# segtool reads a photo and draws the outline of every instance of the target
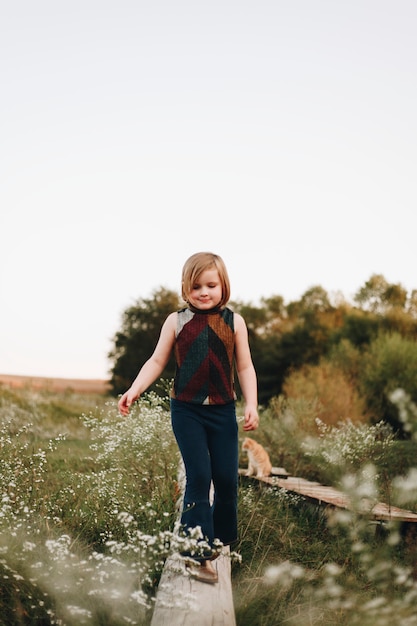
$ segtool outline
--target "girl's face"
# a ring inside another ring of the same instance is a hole
[[[195,308],[203,310],[209,310],[218,306],[222,298],[222,289],[217,268],[205,270],[201,273],[196,282],[191,286],[191,290],[188,295],[188,301]]]

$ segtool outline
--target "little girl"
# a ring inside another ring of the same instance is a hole
[[[131,405],[162,373],[173,349],[175,354],[176,370],[171,397],[171,417],[173,430],[183,459],[186,473],[186,483],[181,521],[186,530],[200,527],[204,538],[212,548],[216,538],[225,546],[237,540],[238,435],[233,376],[235,366],[245,403],[244,430],[250,431],[258,428],[257,395],[257,380],[250,352],[246,325],[242,317],[226,306],[230,297],[230,284],[224,261],[217,254],[202,252],[193,255],[185,262],[182,274],[182,297],[188,305],[179,311],[171,313],[163,324],[159,340],[151,357],[143,365],[131,387],[121,397],[118,404],[121,415],[127,415]],[[192,576],[204,582],[217,583],[217,574],[210,561],[217,555],[212,551],[198,559],[200,565],[191,569]],[[210,505],[209,496],[211,481],[214,487],[214,503]]]

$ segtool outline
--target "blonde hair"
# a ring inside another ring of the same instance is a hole
[[[230,283],[226,267],[221,257],[211,252],[200,252],[194,254],[188,258],[183,267],[182,274],[182,297],[187,303],[188,299],[188,295],[192,290],[193,286],[198,280],[201,274],[206,270],[215,268],[218,272],[222,290],[222,297],[219,306],[224,307],[230,299]]]

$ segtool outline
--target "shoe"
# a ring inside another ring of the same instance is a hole
[[[218,577],[217,573],[212,566],[210,561],[202,561],[200,565],[196,564],[191,564],[187,565],[187,569],[189,572],[191,577],[201,582],[209,583],[210,584],[214,584],[218,582]]]

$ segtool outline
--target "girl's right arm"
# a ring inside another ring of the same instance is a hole
[[[162,327],[159,339],[155,349],[151,357],[145,362],[131,386],[121,397],[118,403],[119,412],[124,416],[128,414],[131,404],[137,400],[140,396],[162,373],[167,364],[175,342],[177,319],[177,313],[175,312],[169,315]]]

